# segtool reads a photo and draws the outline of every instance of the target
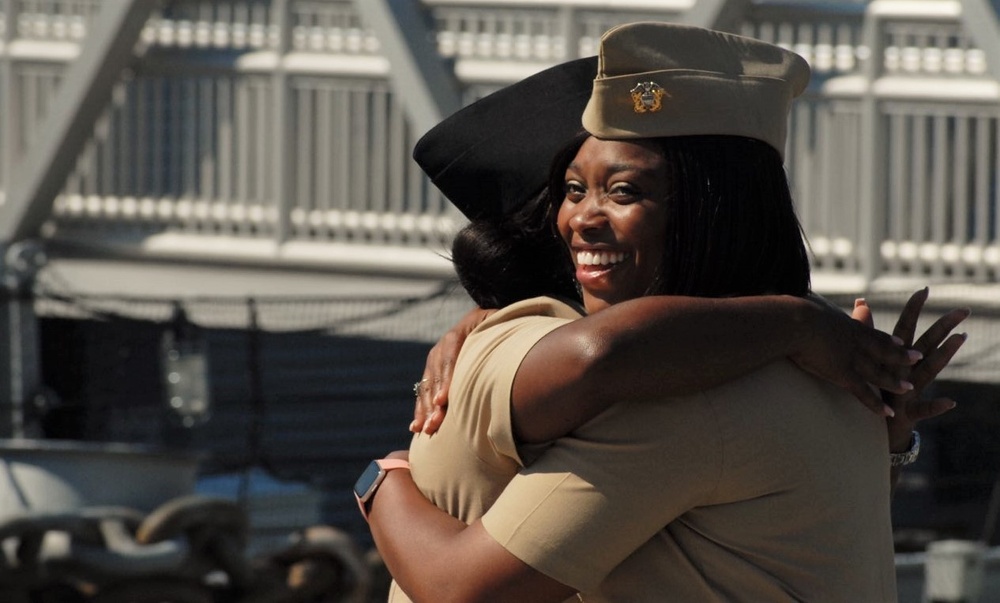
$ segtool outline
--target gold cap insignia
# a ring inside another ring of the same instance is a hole
[[[635,113],[658,112],[662,107],[662,99],[664,95],[669,96],[663,88],[654,82],[648,81],[646,82],[639,82],[630,92],[633,102],[633,108]]]

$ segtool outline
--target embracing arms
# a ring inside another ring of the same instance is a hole
[[[415,600],[457,600],[480,601],[497,600],[560,601],[573,592],[571,588],[530,567],[513,556],[487,533],[480,521],[467,526],[436,507],[423,497],[407,471],[393,471],[389,475],[372,506],[372,532],[389,568],[403,589]],[[905,449],[914,421],[951,407],[947,401],[921,401],[918,394],[952,356],[963,339],[960,335],[947,335],[968,313],[955,310],[939,320],[914,344],[926,357],[915,366],[910,377],[916,387],[912,392],[886,398],[896,410],[896,418],[889,425],[890,433],[902,433],[900,445]],[[927,293],[917,292],[895,331],[907,343],[912,340],[917,316]],[[623,368],[649,365],[648,359],[640,355],[631,361],[626,353]],[[612,338],[611,342],[597,342],[613,351],[625,341]],[[577,345],[593,345],[593,339],[577,334]],[[641,311],[632,319],[645,326]],[[811,336],[820,339],[829,335],[820,330]],[[629,383],[627,387],[639,392],[642,386]],[[781,358],[780,345],[770,349]],[[673,340],[674,347],[683,348],[683,341]],[[790,335],[799,329],[788,327],[786,335]],[[610,353],[600,353],[595,356],[602,359]],[[611,389],[617,400],[620,390]],[[640,345],[651,343],[639,337]],[[795,354],[786,350],[783,355]]]
[[[888,335],[857,323],[840,311],[803,298],[788,296],[766,296],[727,298],[649,296],[621,303],[561,327],[543,338],[527,356],[518,371],[512,402],[514,430],[522,442],[542,442],[561,436],[623,398],[637,399],[694,393],[734,379],[787,356],[805,370],[846,389],[876,413],[890,414],[880,396],[868,385],[902,394],[911,387],[902,377],[919,357]],[[429,383],[418,393],[413,431],[435,432],[442,419],[453,360],[465,336],[485,318],[482,309],[465,316],[432,350],[425,371]]]
[[[790,296],[766,296],[717,299],[655,296],[620,303],[558,329],[538,342],[521,363],[514,383],[512,409],[515,432],[525,442],[541,442],[563,435],[621,399],[641,400],[684,395],[707,389],[751,372],[781,358],[789,358],[804,369],[845,388],[875,412],[887,413],[884,402],[868,385],[900,393],[913,388],[903,379],[909,366],[919,358],[887,335],[858,323],[840,311],[829,309],[806,299]]]

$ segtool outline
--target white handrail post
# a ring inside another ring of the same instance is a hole
[[[866,84],[861,103],[860,128],[860,193],[858,219],[859,245],[858,258],[865,289],[869,288],[881,270],[881,248],[885,208],[885,181],[886,139],[882,121],[879,114],[880,108],[874,85],[883,71],[884,41],[881,15],[869,10],[865,16],[862,38],[869,51],[863,72]]]
[[[5,197],[9,189],[12,176],[12,167],[16,156],[19,151],[16,132],[20,122],[20,107],[16,93],[14,61],[11,51],[12,44],[16,38],[19,4],[17,0],[3,0],[3,8],[5,16],[5,29],[3,37],[4,56],[0,62],[0,92],[3,96],[2,103],[2,119],[0,147],[0,186]]]
[[[569,61],[578,58],[580,54],[579,50],[580,46],[581,28],[577,13],[577,10],[575,6],[568,4],[560,7],[560,15],[564,40],[564,55],[563,60]]]
[[[294,205],[293,195],[294,191],[292,174],[294,157],[292,152],[293,114],[291,109],[289,79],[285,65],[287,55],[291,48],[291,16],[288,0],[273,0],[271,7],[273,22],[277,29],[277,45],[275,49],[276,61],[272,80],[274,111],[275,144],[271,145],[274,192],[276,197],[274,201],[277,221],[275,235],[276,242],[280,244],[291,238],[291,209]]]

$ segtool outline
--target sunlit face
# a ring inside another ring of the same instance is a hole
[[[557,223],[560,234],[569,247],[587,311],[593,313],[616,303],[645,295],[658,273],[665,247],[667,179],[665,157],[652,146],[642,141],[604,141],[591,137],[586,140],[565,172],[565,196],[558,212]]]

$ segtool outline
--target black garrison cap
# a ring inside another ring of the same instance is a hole
[[[543,190],[547,182],[550,164],[554,156],[573,136],[582,131],[582,114],[591,94],[597,69],[597,57],[589,57],[559,64],[501,89],[463,108],[445,119],[425,134],[415,145],[413,158],[445,196],[469,218],[500,218]]]

